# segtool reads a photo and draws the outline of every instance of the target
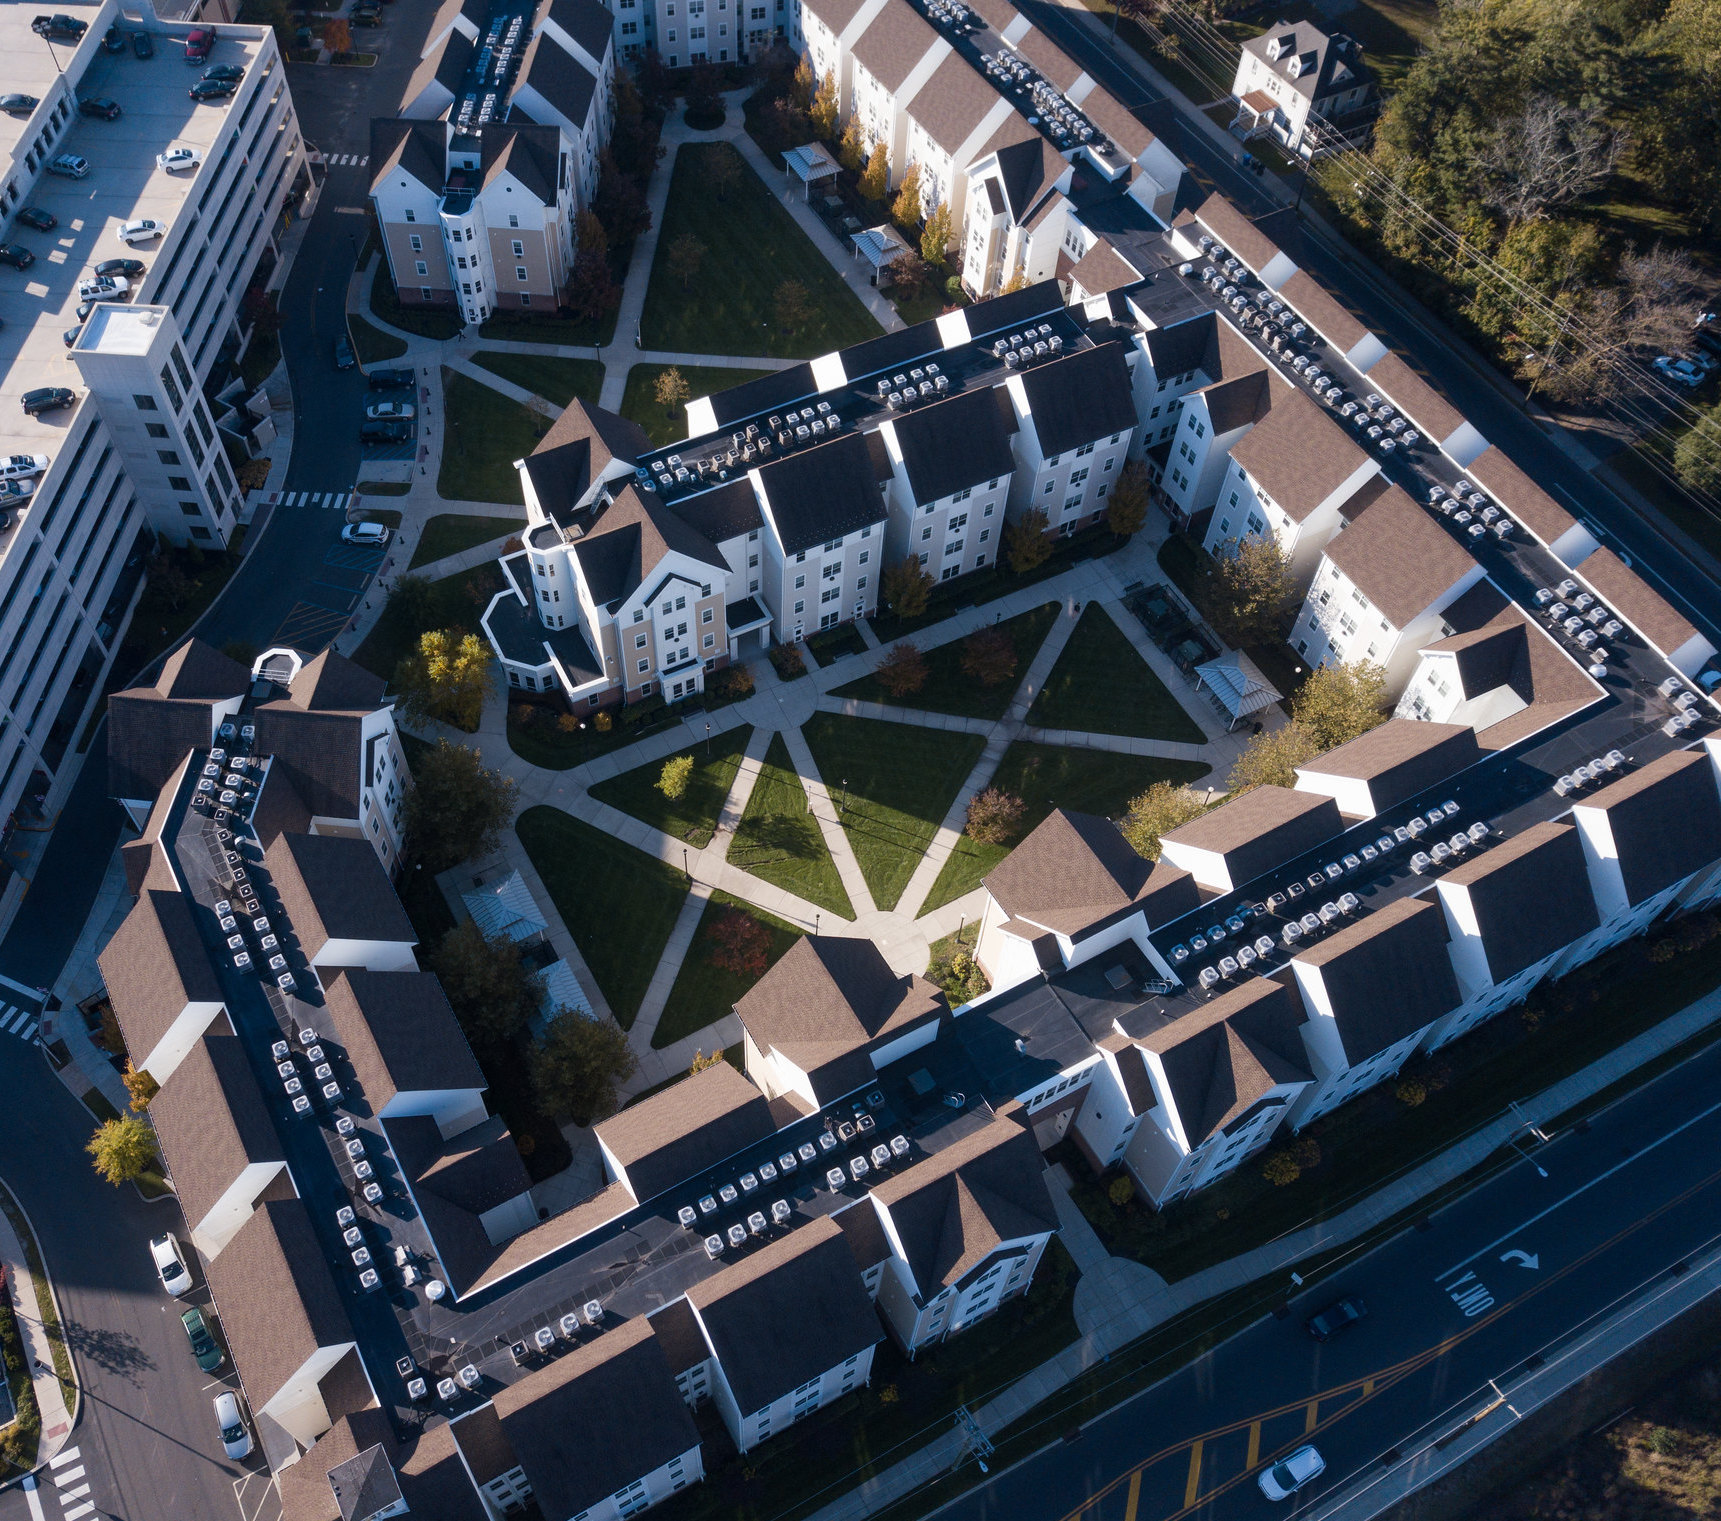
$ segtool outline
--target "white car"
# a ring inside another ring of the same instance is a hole
[[[366,417],[371,420],[411,420],[416,416],[415,406],[409,401],[390,400],[370,403],[366,409]]]
[[[357,545],[381,546],[387,543],[390,536],[390,530],[386,525],[372,522],[360,522],[346,525],[342,531],[341,537],[344,542]]]
[[[159,169],[169,173],[197,168],[203,161],[202,151],[188,147],[177,147],[158,155],[156,161]]]
[[[168,230],[167,224],[154,219],[139,219],[123,223],[117,230],[117,235],[121,241],[129,245],[151,241],[165,235]]]
[[[50,463],[50,457],[46,455],[16,454],[9,456],[0,457],[0,479],[8,479],[37,474],[45,471]]]
[[[0,506],[17,505],[33,494],[37,483],[32,479],[0,480]]]
[[[225,1391],[214,1398],[212,1403],[224,1451],[230,1459],[243,1459],[251,1453],[252,1439],[240,1408],[237,1396],[232,1391]]]
[[[1278,1462],[1262,1470],[1258,1479],[1260,1489],[1269,1500],[1281,1501],[1296,1493],[1325,1471],[1325,1461],[1311,1443],[1294,1451]]]
[[[106,301],[115,299],[126,294],[130,288],[129,281],[120,276],[107,276],[83,282],[77,287],[80,300]]]
[[[153,1239],[149,1243],[151,1255],[163,1288],[173,1297],[180,1297],[191,1288],[193,1282],[177,1239],[170,1233]]]
[[[1689,359],[1660,356],[1653,361],[1654,367],[1662,374],[1679,384],[1692,388],[1700,386],[1706,378],[1706,372]]]

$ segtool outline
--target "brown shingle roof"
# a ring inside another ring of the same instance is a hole
[[[1275,404],[1273,393],[1278,388],[1264,367],[1256,371],[1222,379],[1202,388],[1200,392],[1207,406],[1212,432],[1218,437],[1247,426],[1258,424]],[[1232,449],[1233,457],[1245,439]]]
[[[971,134],[981,126],[1000,98],[985,78],[961,56],[953,54],[939,65],[908,107],[908,114],[941,149],[954,155]]]
[[[642,494],[630,483],[616,496],[588,532],[575,543],[575,553],[594,600],[601,604],[612,604],[632,594],[670,552],[678,553],[703,565],[726,570],[726,562],[711,543],[658,500],[655,493]]]
[[[1448,937],[1442,910],[1427,898],[1404,898],[1371,913],[1321,943],[1297,954],[1295,963],[1318,969],[1349,1063],[1355,1065],[1425,1027],[1458,1006],[1462,999],[1446,947]]]
[[[1097,241],[1089,251],[1073,268],[1070,278],[1089,296],[1104,294],[1137,283],[1143,276],[1122,258],[1111,245],[1102,239]]]
[[[1476,457],[1467,468],[1468,473],[1500,502],[1503,507],[1545,544],[1552,544],[1576,523],[1576,519],[1506,455],[1498,446],[1491,446]]]
[[[1570,823],[1550,821],[1536,824],[1448,872],[1439,885],[1442,893],[1461,888],[1468,894],[1493,980],[1498,984],[1599,927],[1599,915],[1590,886],[1579,831]]]
[[[1368,782],[1375,810],[1382,811],[1444,781],[1482,758],[1470,726],[1391,718],[1349,741],[1296,768],[1300,777],[1304,773],[1358,779]]]
[[[888,91],[894,93],[929,50],[941,41],[937,30],[907,3],[887,3],[853,43],[852,57]]]
[[[802,0],[804,12],[813,15],[834,34],[839,35],[863,8],[864,0]]]
[[[224,1003],[224,997],[195,922],[192,901],[178,891],[145,890],[97,959],[127,1046],[136,1061],[143,1062],[190,1003]]]
[[[1665,655],[1671,655],[1698,634],[1697,629],[1623,562],[1613,550],[1601,547],[1580,563],[1574,573],[1643,637]]]
[[[857,1268],[863,1274],[893,1254],[875,1207],[869,1197],[840,1211],[833,1217],[842,1230],[854,1257]]]
[[[1277,294],[1290,304],[1343,354],[1369,335],[1369,329],[1306,271],[1300,269],[1279,287]]]
[[[1721,795],[1717,791],[1714,767],[1705,749],[1671,751],[1578,803],[1575,810],[1605,814],[1615,843],[1628,900],[1635,906],[1721,857]]]
[[[325,1010],[320,1018],[321,1032],[345,1051],[360,1090],[373,1112],[380,1114],[398,1094],[482,1089],[487,1085],[437,978],[431,973],[402,971],[379,973],[348,969],[325,983]]]
[[[1466,422],[1463,414],[1404,359],[1396,353],[1389,352],[1370,368],[1366,377],[1370,388],[1376,387],[1428,437],[1437,442],[1447,438]]]
[[[391,1465],[413,1521],[487,1521],[487,1514],[464,1468],[447,1424],[425,1427],[413,1442],[397,1442],[387,1416],[378,1406],[343,1416],[297,1461],[276,1475],[284,1521],[346,1521],[330,1482],[331,1471],[378,1447]]]
[[[608,467],[619,459],[630,463],[652,448],[645,431],[632,421],[576,398],[566,407],[524,463],[544,510],[558,511],[572,505]]]
[[[1071,90],[1084,71],[1055,43],[1044,33],[1036,29],[1026,33],[1015,46],[1015,50],[1034,67],[1062,93]]]
[[[247,669],[194,637],[169,655],[154,683],[112,694],[108,702],[107,748],[109,768],[109,795],[120,798],[154,798],[183,761],[188,750],[212,743],[214,703],[243,695],[250,683]]]
[[[627,1108],[594,1127],[595,1134],[625,1172],[635,1194],[643,1201],[695,1176],[745,1148],[776,1134],[765,1096],[727,1063],[719,1063]]]
[[[281,834],[265,853],[265,863],[305,957],[314,959],[331,940],[353,940],[413,945],[418,937],[372,847],[363,839],[348,836]]]
[[[241,1040],[228,1034],[209,1034],[194,1045],[151,1102],[149,1113],[188,1226],[194,1230],[248,1165],[282,1160],[282,1150]]]
[[[1280,253],[1278,246],[1220,194],[1215,191],[1196,209],[1195,214],[1200,223],[1232,253],[1258,273]]]
[[[1232,457],[1296,522],[1302,522],[1369,461],[1369,456],[1324,410],[1300,390],[1274,383],[1270,393],[1270,411],[1231,451]]]
[[[1162,837],[1162,843],[1224,856],[1232,883],[1237,885],[1272,870],[1342,831],[1344,825],[1335,801],[1329,798],[1269,785],[1251,789]]]
[[[1324,555],[1366,596],[1393,627],[1402,630],[1436,602],[1478,565],[1472,556],[1401,489],[1393,485],[1325,548]]]
[[[711,1353],[691,1307],[685,1298],[678,1298],[666,1306],[648,1315],[648,1323],[663,1349],[671,1374],[679,1375],[709,1360]]]
[[[1169,863],[1152,863],[1137,855],[1112,822],[1100,816],[1055,808],[986,879],[987,890],[1007,913],[1060,933],[1075,934],[1108,917],[1135,906],[1144,907],[1152,925],[1168,922],[1198,906],[1199,896],[1192,877]]]

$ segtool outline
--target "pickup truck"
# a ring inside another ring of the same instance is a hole
[[[87,29],[87,23],[62,13],[36,16],[32,22],[32,30],[37,34],[55,41],[78,41]]]

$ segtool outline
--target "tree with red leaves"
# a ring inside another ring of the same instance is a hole
[[[769,967],[770,932],[763,923],[741,910],[730,908],[722,911],[706,930],[706,938],[712,946],[707,956],[712,965],[750,979],[761,977]]]

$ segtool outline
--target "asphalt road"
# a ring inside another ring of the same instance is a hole
[[[1296,1298],[1284,1319],[1265,1318],[1172,1377],[1092,1421],[1074,1443],[1058,1442],[935,1513],[943,1521],[1007,1518],[1011,1521],[1160,1521],[1292,1514],[1376,1469],[1381,1457],[1417,1432],[1451,1430],[1487,1398],[1489,1378],[1508,1390],[1528,1358],[1721,1235],[1721,1049],[1710,1049],[1599,1116],[1585,1130],[1569,1129],[1483,1186]],[[1307,1441],[1314,1442],[1328,1463],[1326,1473],[1291,1505],[1274,1505],[1257,1489],[1258,1468]],[[1306,1335],[1305,1320],[1341,1295],[1360,1295],[1368,1317],[1324,1345]]]

